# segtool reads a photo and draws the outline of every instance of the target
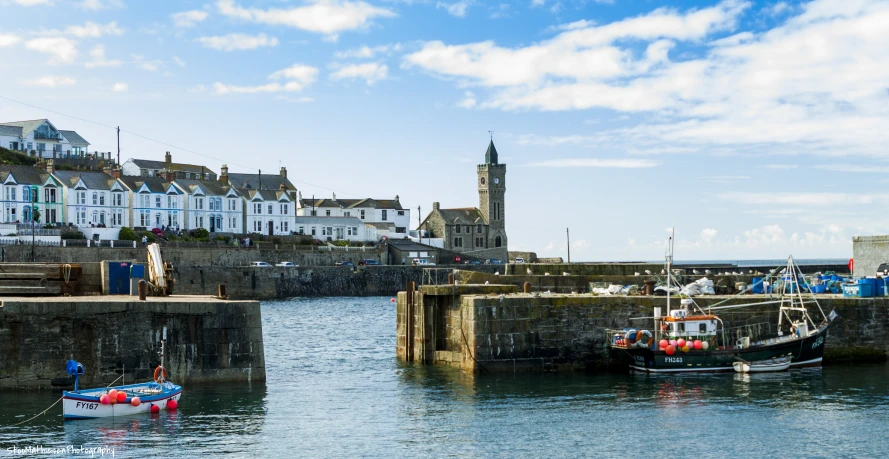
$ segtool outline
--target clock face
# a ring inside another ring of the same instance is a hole
[[[498,184],[500,183],[500,179],[497,177],[493,178],[494,184]]]
[[[481,185],[485,185],[486,181],[487,180],[483,177],[479,179],[481,180],[480,181]]]

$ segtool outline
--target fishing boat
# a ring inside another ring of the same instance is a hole
[[[84,419],[125,416],[149,412],[157,413],[163,410],[176,410],[182,393],[182,387],[166,380],[167,372],[163,365],[163,350],[166,337],[166,327],[164,327],[161,348],[161,365],[155,369],[153,381],[135,384],[114,386],[82,390],[79,389],[79,377],[84,374],[86,368],[80,363],[70,359],[66,364],[66,372],[74,378],[74,391],[63,391],[63,416],[65,420]]]
[[[799,286],[804,284],[804,277],[791,256],[783,270],[775,269],[771,274],[779,276],[781,289],[774,293],[777,297],[758,302],[720,306],[729,300],[701,309],[692,298],[681,298],[680,307],[671,309],[671,291],[680,284],[674,280],[672,268],[674,235],[670,235],[666,250],[667,282],[666,315],[662,316],[660,308],[655,306],[653,316],[637,319],[654,321],[651,329],[633,328],[610,330],[610,347],[613,355],[625,361],[631,370],[652,373],[715,372],[733,372],[735,362],[761,362],[789,358],[789,367],[821,366],[829,325],[836,317],[835,311],[826,316],[814,296],[805,299]],[[777,329],[773,332],[770,323],[750,324],[727,328],[715,311],[763,305],[778,306]],[[809,313],[807,305],[815,304],[823,319],[817,325]],[[758,365],[757,369],[766,367]]]
[[[772,372],[784,371],[788,370],[791,364],[791,357],[783,357],[768,360],[751,362],[737,361],[732,364],[736,373],[749,373]]]

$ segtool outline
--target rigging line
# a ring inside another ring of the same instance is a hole
[[[202,154],[179,146],[162,141],[125,129],[119,129],[123,132],[163,145],[197,155],[206,158],[241,167],[250,170],[259,170],[256,168],[210,156]],[[40,110],[93,124],[111,129],[117,129],[117,127],[67,114],[53,110],[48,109],[0,95],[0,98],[13,102]],[[361,198],[362,195],[356,194],[334,189],[311,183],[288,178],[291,182],[295,182],[310,186]]]

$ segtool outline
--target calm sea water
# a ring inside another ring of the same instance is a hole
[[[889,365],[842,366],[747,377],[735,375],[666,377],[658,376],[559,374],[470,376],[450,369],[399,365],[394,356],[395,306],[386,298],[326,298],[263,303],[263,315],[268,381],[264,384],[243,385],[187,386],[178,412],[103,420],[62,422],[61,407],[23,427],[0,427],[0,456],[13,455],[12,447],[84,448],[84,458],[89,448],[105,448],[116,457],[193,457],[199,455],[246,457],[444,457],[578,457],[601,456],[641,457],[870,456],[885,456],[889,448]],[[41,411],[58,398],[58,393],[0,393],[0,426],[8,426]]]

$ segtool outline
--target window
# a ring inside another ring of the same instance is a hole
[[[352,227],[347,227],[347,234],[348,236],[352,236],[353,235],[352,231]]]
[[[502,245],[502,241],[501,236],[498,235],[495,239],[495,247],[501,247]]]
[[[98,213],[97,211],[93,211],[91,215],[91,219],[90,222],[94,224],[98,222]]]
[[[462,238],[454,238],[454,247],[462,247]]]
[[[396,227],[395,230],[396,233],[406,233],[406,227]]]
[[[262,212],[262,204],[260,203],[254,203],[254,213],[257,214],[261,214]]]
[[[195,198],[195,208],[201,210],[203,209],[203,198]]]
[[[268,204],[268,214],[271,215],[273,214],[273,206],[272,204]]]
[[[360,219],[364,220],[365,218],[365,210],[360,210]]]
[[[213,198],[208,198],[207,200],[208,206],[208,210],[210,211],[214,211],[215,209],[215,202]]]
[[[289,211],[289,207],[288,204],[281,204],[280,207],[280,211],[281,215],[288,215]]]
[[[403,210],[399,210],[401,211],[397,211],[397,215],[400,216],[404,216],[405,214]]]
[[[121,192],[113,192],[112,195],[113,206],[119,207],[123,206],[123,193]]]
[[[176,207],[176,201],[175,196],[171,195],[167,195],[167,208],[171,209]]]
[[[700,323],[699,326],[699,333],[701,333],[702,334],[707,332],[707,327],[706,323]]]
[[[284,232],[289,232],[289,229],[288,222],[285,221],[281,223],[281,230]]]
[[[86,211],[80,211],[78,212],[77,213],[77,224],[80,225],[85,225],[87,224]]]
[[[234,198],[230,198],[229,200],[228,198],[229,204],[229,210],[233,211],[236,210],[236,201]]]
[[[352,227],[352,229],[353,235],[357,236],[358,234],[358,227]]]
[[[25,202],[29,202],[31,199],[31,188],[28,186],[23,186],[22,191],[23,191],[22,196],[22,201]]]
[[[45,217],[45,221],[48,223],[56,223],[57,221],[57,210],[53,208],[54,209],[46,209],[44,213]]]
[[[44,143],[38,143],[36,144],[37,148],[37,151],[41,152],[45,151],[46,147],[46,144]]]
[[[105,197],[104,193],[100,193],[99,196],[99,205],[104,206],[105,204]]]
[[[331,227],[326,227],[327,233],[327,235],[333,235],[333,228]]]
[[[481,224],[477,224],[476,232],[478,233],[482,233],[482,226]]]
[[[345,217],[349,217],[351,216],[349,211],[345,211],[344,214]]]
[[[93,192],[92,195],[92,205],[96,206],[97,204],[98,206],[98,194],[97,192]]]
[[[44,189],[45,193],[45,197],[44,201],[48,203],[53,203],[57,202],[56,199],[56,189],[54,188],[46,188]]]
[[[146,193],[140,195],[140,207],[145,208],[151,207],[150,206],[150,195]]]
[[[315,236],[316,234],[316,227],[313,226],[311,229],[311,235]]]
[[[383,209],[385,210],[382,210],[382,220],[385,221],[387,220],[387,210]]]
[[[297,233],[301,235],[304,234],[304,226],[299,226],[297,230]]]
[[[324,211],[326,212],[326,216],[329,216],[327,217],[331,216],[331,211],[329,210]]]
[[[161,208],[162,206],[162,200],[160,195],[156,195],[158,196],[155,196],[155,207],[157,208]]]
[[[85,205],[86,203],[86,192],[84,191],[81,191],[77,192],[77,204],[81,205]]]
[[[461,231],[461,226],[459,225],[455,225],[455,231],[456,233],[460,233]]]
[[[8,187],[6,191],[7,193],[6,200],[11,201],[15,201],[16,197],[17,191],[15,187]]]
[[[112,215],[112,226],[117,227],[122,226],[123,222],[123,215],[122,210],[115,210],[113,214]]]
[[[683,322],[679,323],[679,332],[685,332],[685,324],[686,323]]]
[[[151,225],[150,220],[150,212],[146,210],[140,213],[140,226],[147,227]]]
[[[316,210],[312,210],[311,212],[311,216],[317,216],[317,212]]]

